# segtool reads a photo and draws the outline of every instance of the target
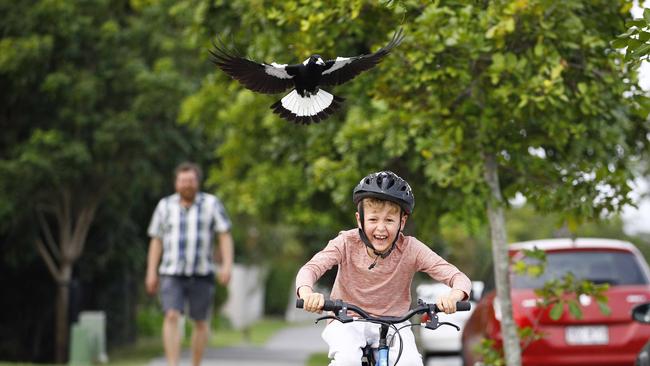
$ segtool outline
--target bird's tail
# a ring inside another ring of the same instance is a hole
[[[316,93],[303,97],[294,90],[272,105],[273,112],[285,119],[297,123],[304,124],[317,123],[323,120],[340,108],[345,98],[338,97],[320,89]]]

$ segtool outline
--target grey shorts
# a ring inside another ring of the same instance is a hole
[[[174,276],[162,275],[160,278],[160,296],[163,309],[165,313],[170,310],[176,310],[183,314],[187,303],[189,310],[189,316],[192,320],[199,321],[208,319],[214,301],[215,289],[215,279],[213,275],[188,277],[186,276]]]

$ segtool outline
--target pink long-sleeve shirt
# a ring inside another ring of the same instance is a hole
[[[374,316],[401,316],[409,310],[411,302],[411,283],[416,272],[425,272],[435,280],[446,284],[454,289],[464,291],[466,300],[471,289],[471,282],[467,276],[414,237],[401,234],[392,253],[384,259],[379,258],[375,267],[369,271],[368,267],[375,261],[367,252],[365,244],[362,242],[357,229],[343,231],[299,270],[296,279],[296,290],[303,286],[312,287],[323,274],[337,264],[338,272],[331,293],[331,299],[339,299],[359,306]]]

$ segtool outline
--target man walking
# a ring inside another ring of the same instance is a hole
[[[150,238],[145,284],[148,293],[152,295],[160,291],[160,297],[164,312],[163,333],[163,343],[167,360],[169,366],[178,366],[181,348],[180,334],[178,323],[187,306],[190,317],[194,322],[191,347],[192,365],[199,366],[209,338],[209,317],[214,300],[215,286],[215,274],[220,283],[225,285],[229,282],[232,269],[234,252],[232,238],[230,233],[231,223],[220,200],[214,195],[199,191],[202,170],[195,164],[186,162],[179,165],[175,170],[175,193],[160,200],[154,212],[148,230]],[[218,250],[213,250],[215,235],[218,239]],[[220,265],[217,272],[214,258],[220,258]]]

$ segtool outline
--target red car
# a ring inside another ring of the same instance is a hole
[[[635,322],[631,317],[631,310],[637,304],[650,301],[650,271],[644,258],[633,244],[623,241],[604,239],[578,238],[574,241],[567,239],[554,239],[530,241],[513,244],[509,247],[511,258],[523,257],[521,250],[537,248],[547,253],[547,264],[545,273],[539,279],[527,276],[511,275],[511,293],[514,321],[520,327],[530,326],[544,335],[542,339],[534,341],[522,348],[522,362],[524,366],[576,365],[634,365],[635,357],[650,337],[650,325]],[[559,278],[571,271],[578,279],[587,279],[597,283],[610,283],[606,294],[612,314],[604,315],[590,296],[582,296],[580,300],[583,317],[577,320],[566,311],[556,322],[549,317],[549,309],[544,310],[537,306],[537,299],[534,290],[550,279]],[[495,300],[496,292],[491,290],[481,300],[465,325],[462,336],[462,353],[464,366],[480,365],[481,361],[475,350],[483,338],[495,340],[497,347],[502,347],[502,338],[500,330],[500,310]]]

